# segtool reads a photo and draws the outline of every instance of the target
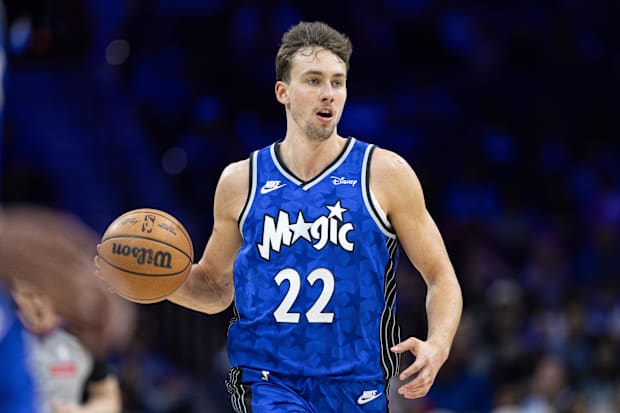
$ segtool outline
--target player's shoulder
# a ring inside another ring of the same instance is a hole
[[[248,182],[249,173],[250,167],[250,163],[248,158],[243,160],[239,161],[228,164],[223,170],[221,174],[220,180],[220,184],[222,184],[236,187],[239,186],[247,186]]]
[[[248,159],[234,162],[226,166],[222,172],[215,193],[215,201],[216,209],[220,208],[222,212],[236,219],[240,210],[245,202],[249,189],[249,184],[250,164]]]
[[[403,173],[410,174],[414,171],[405,158],[393,151],[377,146],[375,146],[370,164],[371,166],[371,174],[383,177],[398,175]]]
[[[376,147],[373,153],[370,164],[370,185],[373,192],[379,203],[387,215],[389,216],[398,211],[410,209],[423,199],[422,187],[416,174],[413,169],[404,157],[393,151]]]

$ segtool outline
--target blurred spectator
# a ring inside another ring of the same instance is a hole
[[[475,412],[486,413],[490,411],[493,400],[493,385],[490,373],[490,360],[488,356],[490,349],[486,347],[480,335],[478,320],[469,311],[463,315],[451,352],[450,361],[446,363],[438,376],[436,385],[432,388],[427,397],[429,404],[438,409],[448,409],[445,411],[464,412]]]
[[[101,358],[95,359],[80,342],[79,338],[70,333],[60,317],[56,314],[53,303],[44,293],[31,284],[20,279],[14,279],[11,283],[11,293],[17,306],[20,319],[26,328],[27,357],[34,379],[40,413],[78,413],[82,412],[121,413],[121,397],[117,378],[108,371],[105,360]]]
[[[551,357],[543,357],[537,364],[533,376],[529,385],[529,390],[522,404],[521,413],[557,413],[567,411],[571,401],[570,398],[571,394],[567,386],[567,380],[565,368],[561,360]]]

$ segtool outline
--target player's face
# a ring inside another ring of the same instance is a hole
[[[346,64],[337,56],[328,50],[320,48],[307,48],[299,51],[294,57],[291,65],[290,80],[286,88],[286,94],[287,102],[293,122],[309,139],[320,141],[325,140],[334,134],[338,123],[341,117],[347,95],[346,82]]]

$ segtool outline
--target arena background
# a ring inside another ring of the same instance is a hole
[[[6,43],[8,60],[2,145],[3,202],[35,202],[75,213],[100,233],[119,214],[137,207],[154,207],[174,213],[190,230],[196,251],[202,251],[212,224],[212,193],[222,167],[284,136],[284,111],[273,97],[274,59],[282,32],[300,20],[322,20],[351,36],[354,47],[348,84],[350,96],[338,132],[374,142],[405,156],[421,178],[429,208],[443,233],[464,291],[465,311],[453,351],[430,394],[417,402],[394,401],[393,412],[491,412],[514,407],[516,412],[620,412],[620,82],[620,3],[613,1],[511,1],[495,2],[410,0],[319,2],[192,0],[72,0],[42,1],[6,0]],[[230,312],[209,317],[166,303],[140,306],[140,325],[130,348],[109,360],[122,380],[126,413],[230,412],[223,380],[227,368],[223,347]],[[404,259],[399,270],[399,314],[404,335],[425,336],[424,285]],[[542,410],[546,402],[556,410]]]

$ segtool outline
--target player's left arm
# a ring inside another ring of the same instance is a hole
[[[416,361],[399,375],[400,379],[404,380],[415,375],[415,378],[399,388],[398,392],[407,398],[417,398],[425,396],[433,383],[440,368],[447,359],[460,319],[462,308],[462,292],[441,235],[425,204],[422,187],[414,171],[403,158],[392,152],[376,148],[371,164],[371,187],[397,234],[399,240],[411,262],[421,274],[427,286],[426,307],[428,322],[427,340],[410,337],[392,348],[393,352],[402,353],[410,350],[416,357]]]

